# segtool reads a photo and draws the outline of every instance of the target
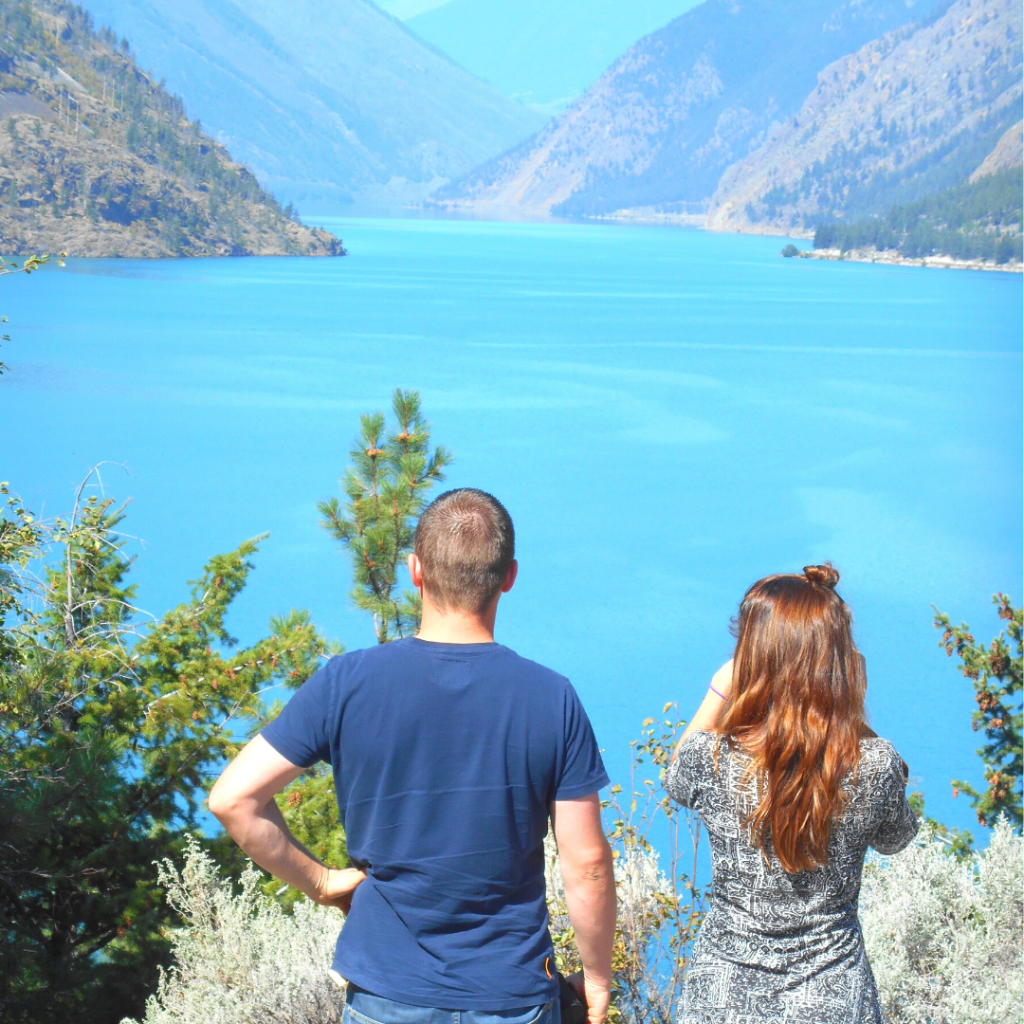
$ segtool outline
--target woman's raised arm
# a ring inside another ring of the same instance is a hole
[[[698,709],[688,724],[673,755],[674,761],[687,736],[694,730],[713,731],[717,725],[725,706],[731,695],[733,682],[733,660],[731,659],[718,670],[713,677],[707,693]]]

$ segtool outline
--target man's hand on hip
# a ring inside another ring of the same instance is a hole
[[[207,806],[247,855],[271,874],[297,889],[319,904],[338,907],[347,913],[351,903],[353,892],[366,876],[362,870],[330,868],[323,864],[292,835],[273,796],[302,774],[304,769],[291,763],[275,750],[261,735],[249,742],[227,767],[211,791]]]
[[[366,878],[366,872],[356,868],[338,869],[324,867],[323,876],[310,896],[313,901],[321,905],[337,907],[347,915],[351,908],[352,900],[355,890]]]

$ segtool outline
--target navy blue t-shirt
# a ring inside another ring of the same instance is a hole
[[[338,941],[333,968],[361,988],[384,997],[414,1005],[455,1009],[503,1010],[545,1003],[558,993],[545,964],[552,954],[546,915],[543,846],[552,800],[586,797],[609,782],[589,720],[568,680],[498,644],[441,644],[409,638],[334,658],[306,682],[262,735],[286,760],[304,767],[323,759],[331,764],[351,862],[368,871]]]

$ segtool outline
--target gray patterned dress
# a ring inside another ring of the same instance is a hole
[[[889,742],[879,738],[862,740],[859,771],[845,786],[852,799],[832,830],[828,866],[789,876],[771,853],[767,859],[750,843],[736,808],[750,808],[754,785],[743,777],[750,758],[741,751],[731,751],[722,737],[697,730],[689,735],[664,778],[665,790],[681,804],[698,812],[709,834],[712,858],[713,892],[688,971],[679,1024],[882,1024],[877,994],[856,912],[863,864],[868,845],[886,855],[900,851],[915,837],[919,823],[906,801],[902,760]],[[713,760],[716,744],[719,748],[717,772]]]

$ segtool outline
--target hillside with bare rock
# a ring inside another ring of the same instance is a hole
[[[814,224],[880,214],[893,204],[912,202],[966,181],[1020,119],[1022,95],[1022,11],[1018,0],[957,0],[936,18],[888,34],[822,70],[816,86],[796,116],[777,125],[762,146],[727,170],[715,194],[706,224],[712,229],[785,233],[813,228]],[[993,154],[993,169],[1006,164]],[[1013,147],[1013,135],[1003,148]]]
[[[183,104],[138,69],[127,50],[109,33],[97,33],[82,8],[56,0],[34,0],[0,4],[0,250],[7,255],[62,251],[79,256],[342,255],[340,241],[325,231],[307,229],[261,188],[252,174],[186,117]]]
[[[771,124],[795,114],[814,86],[818,70],[871,40],[931,11],[934,0],[707,0],[630,48],[583,96],[536,136],[435,194],[437,203],[478,210],[509,206],[526,212],[600,216],[641,206],[679,214],[703,214],[725,170],[764,142]]]
[[[970,177],[970,181],[974,182],[1003,170],[1019,167],[1024,163],[1024,121],[1017,121],[1000,139],[992,151]]]

